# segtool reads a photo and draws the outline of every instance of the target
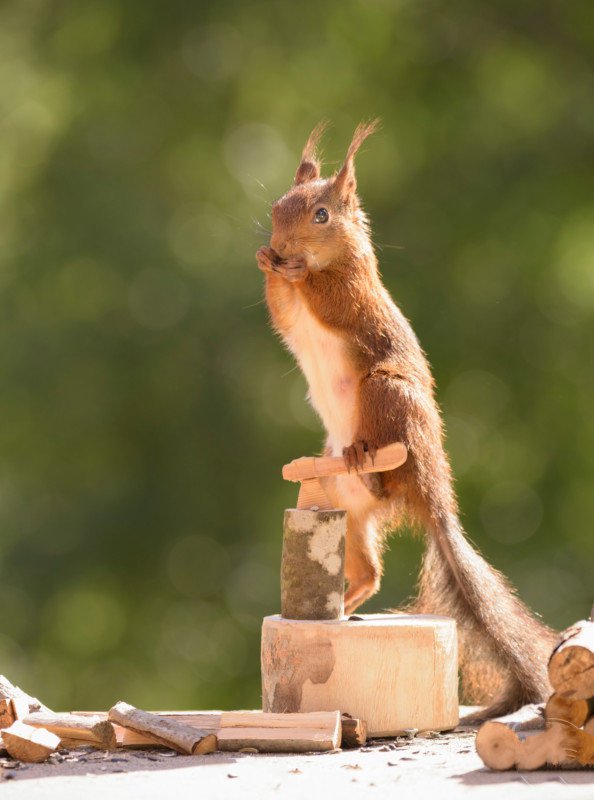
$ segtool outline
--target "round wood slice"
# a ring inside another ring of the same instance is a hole
[[[458,724],[458,679],[456,626],[454,621],[444,616],[400,615],[363,615],[355,620],[293,620],[275,616],[266,617],[263,622],[261,655],[262,663],[263,710],[276,713],[339,710],[366,721],[369,736],[393,736],[411,728],[422,730],[448,730]]]

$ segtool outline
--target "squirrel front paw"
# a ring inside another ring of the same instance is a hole
[[[366,454],[370,457],[373,465],[377,451],[375,446],[367,442],[360,440],[347,447],[343,448],[343,459],[349,473],[353,469],[357,471],[365,466]]]
[[[264,272],[272,272],[275,264],[279,262],[280,258],[276,252],[270,247],[262,246],[256,253],[257,264],[260,270]]]
[[[301,256],[297,256],[287,259],[283,259],[274,264],[273,271],[283,277],[290,282],[298,282],[304,280],[308,272],[308,268],[306,260]]]

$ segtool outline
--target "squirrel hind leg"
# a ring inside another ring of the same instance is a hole
[[[379,590],[383,569],[381,553],[382,547],[375,525],[369,521],[365,523],[357,522],[350,517],[348,525],[346,543],[345,576],[348,583],[348,588],[345,594],[345,614],[349,615]]]

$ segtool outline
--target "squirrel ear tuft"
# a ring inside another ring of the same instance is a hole
[[[321,173],[321,165],[316,153],[318,143],[329,123],[322,120],[314,129],[310,135],[303,150],[302,155],[301,162],[297,170],[294,181],[295,185],[318,179]]]
[[[360,123],[355,130],[353,137],[348,149],[344,164],[336,175],[334,183],[335,188],[339,191],[345,201],[356,191],[356,180],[354,164],[354,157],[365,140],[378,129],[380,122],[378,118],[366,123]]]

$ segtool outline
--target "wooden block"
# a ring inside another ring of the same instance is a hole
[[[26,762],[38,762],[45,761],[51,753],[57,749],[60,743],[59,737],[49,731],[31,726],[17,720],[10,727],[2,731],[2,737],[4,746],[12,758]]]
[[[108,719],[122,726],[153,738],[158,743],[183,753],[198,755],[209,753],[217,750],[217,738],[214,734],[187,725],[181,722],[163,717],[137,709],[126,703],[119,701],[108,713]]]
[[[560,639],[551,656],[548,667],[550,681],[556,693],[570,699],[588,699],[594,696],[594,621],[581,620],[561,634]]]
[[[260,752],[317,752],[333,750],[340,746],[341,738],[341,716],[339,711],[333,712],[317,712],[305,714],[267,714],[266,727],[262,727],[262,712],[224,712],[221,717],[220,728],[218,734],[219,750],[237,751],[247,747],[256,749]]]
[[[448,730],[458,724],[458,686],[456,623],[449,618],[426,615],[363,615],[356,621],[302,621],[284,619],[278,616],[266,617],[263,624],[261,646],[263,711],[279,713],[339,709],[355,718],[366,720],[369,736],[393,736],[411,728],[422,730]]]
[[[281,613],[284,618],[306,620],[340,619],[344,610],[344,562],[347,514],[345,510],[314,511],[299,509],[287,509],[285,513],[281,573]]]
[[[25,717],[23,721],[27,724],[37,727],[42,727],[56,734],[64,742],[76,741],[96,745],[101,748],[110,750],[115,748],[117,743],[114,727],[109,721],[98,716],[88,716],[65,713],[58,714],[49,712],[36,712]]]

